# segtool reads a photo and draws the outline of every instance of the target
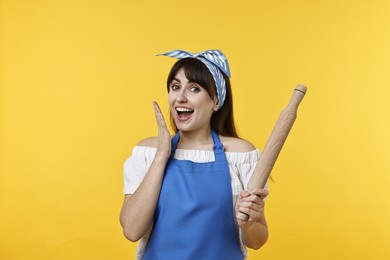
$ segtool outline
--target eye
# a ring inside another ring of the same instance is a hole
[[[171,86],[171,90],[173,90],[174,91],[179,89],[180,87],[180,86],[176,84],[172,84]]]
[[[201,91],[201,89],[199,87],[195,86],[191,86],[190,91],[191,89],[191,92],[197,93]]]

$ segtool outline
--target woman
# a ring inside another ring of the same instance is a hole
[[[264,213],[264,199],[268,194],[267,190],[260,189],[250,194],[244,190],[259,158],[259,153],[252,144],[238,137],[234,123],[232,97],[229,78],[230,74],[227,59],[220,50],[211,50],[194,54],[179,50],[161,54],[179,59],[170,71],[167,82],[171,122],[177,134],[172,139],[158,105],[154,102],[155,115],[158,126],[158,136],[142,140],[133,150],[132,156],[125,162],[125,196],[120,218],[125,236],[132,241],[140,241],[136,259],[216,259],[231,260],[245,259],[247,255],[246,247],[258,249],[267,241],[268,231]],[[249,222],[244,222],[234,217],[239,211],[249,215]]]

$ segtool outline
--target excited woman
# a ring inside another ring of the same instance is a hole
[[[245,189],[259,159],[259,152],[252,144],[238,137],[233,118],[233,106],[228,62],[224,54],[218,50],[211,50],[193,54],[178,49],[170,52],[161,54],[179,59],[174,65],[169,73],[167,83],[171,122],[176,133],[173,139],[170,135],[158,104],[154,101],[155,115],[158,127],[158,136],[142,140],[133,150],[132,155],[124,164],[125,197],[121,212],[120,221],[126,238],[132,241],[140,241],[137,253],[137,259],[176,259],[185,260],[189,259],[234,260],[245,259],[247,255],[246,247],[258,249],[267,241],[268,230],[264,214],[264,199],[268,194],[267,190],[259,189],[250,194]],[[234,218],[239,211],[249,215],[249,220],[245,222]]]

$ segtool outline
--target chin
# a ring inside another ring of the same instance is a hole
[[[194,126],[195,125],[187,124],[175,123],[176,124],[176,128],[180,131],[183,132],[187,132],[196,131],[194,130],[199,129]]]
[[[188,132],[192,130],[194,130],[190,128],[192,127],[184,126],[178,126],[176,123],[176,127],[179,131],[184,132]]]

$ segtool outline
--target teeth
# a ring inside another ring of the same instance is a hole
[[[179,112],[193,112],[193,110],[185,108],[179,108],[179,107],[175,109]]]

